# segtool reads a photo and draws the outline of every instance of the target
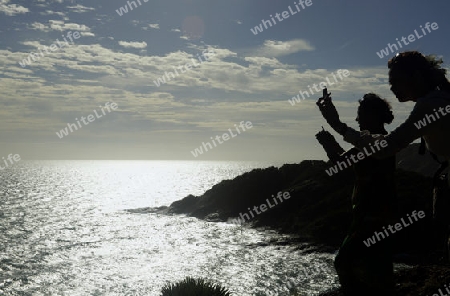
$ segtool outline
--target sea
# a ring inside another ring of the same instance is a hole
[[[202,278],[223,286],[237,296],[264,295],[314,295],[337,286],[338,280],[333,265],[334,254],[307,251],[308,245],[276,245],[268,243],[284,237],[270,229],[255,229],[247,226],[224,222],[208,222],[184,215],[169,215],[139,211],[144,208],[166,206],[190,194],[200,195],[220,181],[233,178],[252,169],[282,165],[262,162],[205,161],[109,161],[105,160],[29,161],[23,160],[0,172],[0,295],[142,295],[159,296],[163,286],[180,281],[187,277]]]

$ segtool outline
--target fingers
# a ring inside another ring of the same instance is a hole
[[[324,107],[323,101],[321,102],[317,101],[319,102],[316,103],[320,111],[322,111],[323,110],[325,106]]]
[[[329,93],[325,98],[321,97],[320,97],[316,103],[316,104],[319,108],[320,109],[327,107],[331,104],[332,104],[331,96],[329,95],[332,93]]]
[[[318,102],[330,100],[331,98],[331,93],[328,93],[327,96],[323,97],[320,97],[318,100]]]
[[[322,105],[323,97],[320,97],[316,103],[320,108],[321,103]]]

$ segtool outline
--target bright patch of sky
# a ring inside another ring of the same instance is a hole
[[[412,104],[399,103],[389,90],[386,62],[395,53],[395,43],[399,50],[418,50],[426,54],[440,54],[448,64],[450,57],[448,14],[450,2],[407,0],[392,1],[324,0],[296,1],[246,0],[213,1],[209,0],[95,0],[38,0],[32,1],[0,0],[0,142],[0,156],[19,153],[22,159],[194,159],[191,151],[243,121],[253,123],[253,128],[203,154],[195,159],[264,160],[298,162],[304,159],[323,159],[327,157],[313,136],[324,126],[331,131],[315,105],[320,91],[293,106],[287,100],[329,78],[340,69],[347,69],[351,75],[328,86],[343,120],[355,127],[357,100],[368,92],[375,92],[393,102],[396,118],[390,130],[403,121],[412,109]],[[100,111],[107,101],[117,103],[118,109],[88,123],[61,139],[55,134],[81,118]],[[415,41],[407,45],[400,39],[416,33]],[[427,23],[437,23],[438,29],[424,29]],[[159,86],[153,82],[164,77],[167,81]],[[379,58],[383,48],[389,55]]]

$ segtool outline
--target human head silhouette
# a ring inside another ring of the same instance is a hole
[[[419,52],[415,51],[407,51],[405,52],[399,53],[388,61],[389,75],[389,83],[391,86],[391,90],[396,96],[400,102],[410,101],[415,101],[420,98],[437,89],[450,91],[450,83],[446,77],[446,69],[441,68],[442,60],[433,55],[426,56]]]
[[[391,105],[384,99],[373,93],[368,93],[363,96],[363,99],[359,100],[358,114],[356,120],[359,124],[361,130],[368,130],[372,133],[388,134],[384,128],[384,124],[390,124],[394,118]]]

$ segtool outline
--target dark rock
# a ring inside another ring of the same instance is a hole
[[[313,161],[309,160],[296,164],[287,164],[279,168],[256,169],[230,180],[222,181],[198,197],[192,195],[171,204],[167,211],[169,213],[183,214],[211,221],[224,221],[248,214],[250,218],[245,220],[253,227],[268,227],[289,235],[299,241],[313,243],[312,251],[333,251],[338,248],[345,236],[351,220],[350,200],[354,181],[353,169],[349,168],[330,177],[324,172],[333,164],[322,161]],[[425,210],[426,216],[421,222],[410,226],[398,233],[395,243],[397,253],[402,254],[395,257],[409,264],[419,264],[415,267],[397,272],[398,295],[432,295],[446,284],[450,284],[450,270],[448,266],[439,265],[432,255],[437,247],[432,242],[433,227],[431,219],[432,213],[432,181],[430,177],[437,166],[429,155],[421,156],[417,155],[417,145],[412,145],[397,155],[397,160],[400,168],[413,169],[417,172],[412,172],[399,169],[396,174],[398,198],[401,218],[415,210]],[[278,204],[259,214],[250,215],[250,209],[266,204],[279,192],[289,192],[291,198],[282,200]],[[342,295],[338,289],[321,295],[333,296]],[[262,242],[257,246],[266,246],[267,242]]]

